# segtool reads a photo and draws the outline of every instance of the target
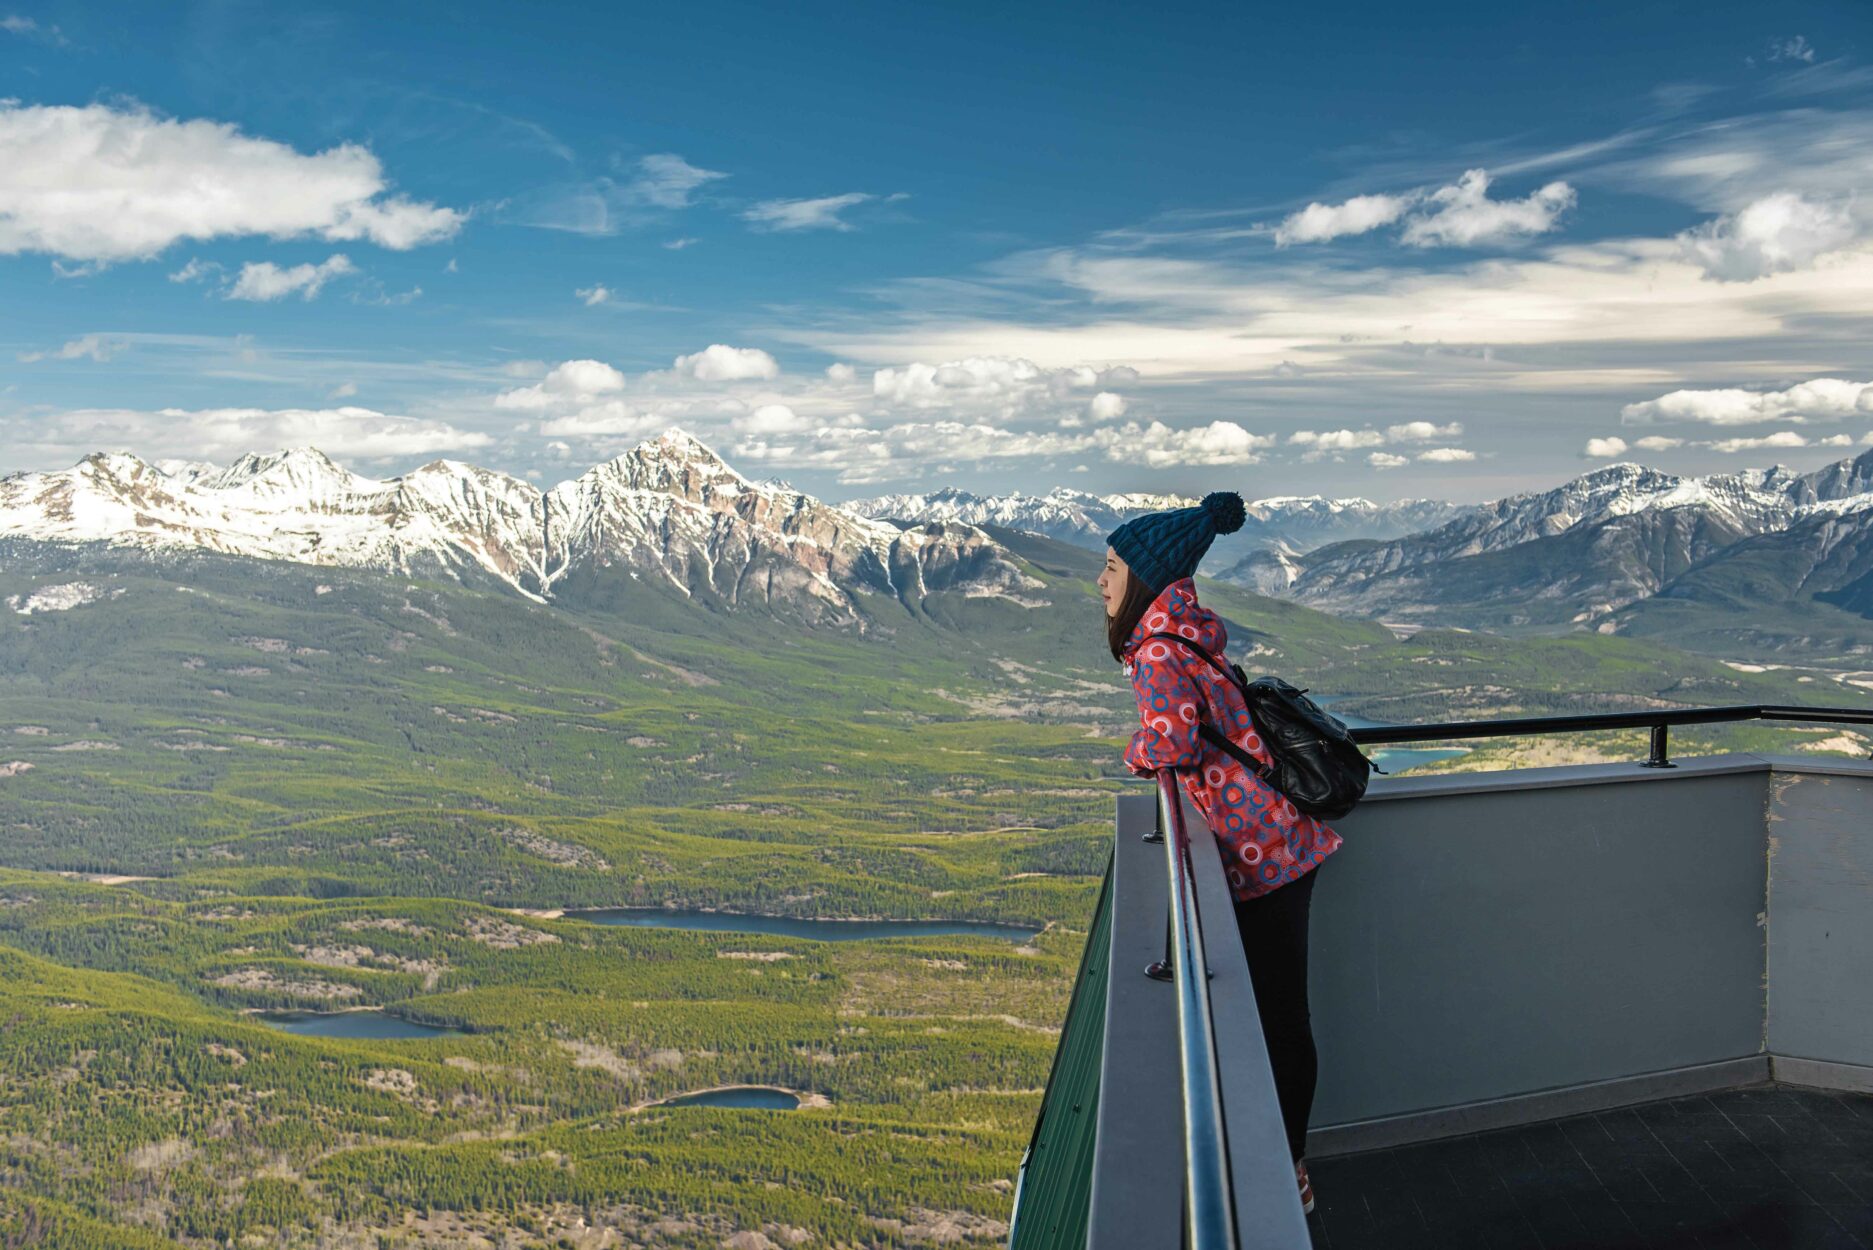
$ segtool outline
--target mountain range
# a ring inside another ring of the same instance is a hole
[[[1126,494],[1102,495],[1060,487],[1043,494],[978,495],[955,487],[926,494],[895,494],[848,502],[845,507],[866,516],[916,523],[941,521],[1024,530],[1092,549],[1103,549],[1107,535],[1125,521],[1148,511],[1196,505],[1198,499],[1174,495]],[[1380,503],[1361,498],[1330,499],[1320,496],[1277,496],[1248,501],[1243,530],[1219,540],[1205,561],[1204,572],[1219,572],[1266,548],[1292,556],[1335,541],[1394,537],[1439,526],[1471,511],[1469,506],[1440,501],[1414,499]]]
[[[1784,467],[1684,478],[1632,464],[1610,465],[1547,491],[1504,497],[1434,529],[1390,539],[1336,543],[1290,558],[1253,557],[1222,576],[1332,612],[1404,622],[1486,628],[1569,627],[1611,632],[1644,627],[1634,606],[1680,599],[1735,613],[1802,610],[1830,604],[1864,616],[1873,603],[1863,561],[1851,554],[1873,545],[1873,458],[1873,452],[1802,475]],[[1740,568],[1773,567],[1775,578],[1740,579]]]
[[[547,491],[505,474],[443,459],[384,481],[356,475],[310,447],[245,457],[225,468],[190,462],[152,464],[125,453],[92,454],[67,471],[16,474],[0,480],[0,540],[182,552],[191,550],[499,584],[541,602],[618,575],[653,579],[693,599],[729,607],[758,602],[819,623],[865,626],[867,599],[882,595],[912,605],[936,590],[1019,601],[1036,586],[980,528],[937,521],[899,527],[836,507],[781,484],[755,485],[687,433],[674,429]]]
[[[1113,527],[1142,512],[1194,502],[1178,496],[1101,495],[1071,490],[992,496],[953,489],[829,504],[779,482],[753,483],[689,434],[673,429],[546,491],[520,478],[444,459],[384,480],[354,474],[311,447],[244,457],[227,467],[99,452],[60,472],[18,473],[0,480],[0,542],[160,553],[210,552],[502,586],[536,601],[612,600],[629,585],[650,583],[712,608],[760,605],[805,622],[864,630],[882,622],[885,603],[921,610],[931,595],[952,594],[1030,609],[1049,602],[1020,550],[1022,531],[1097,551]],[[1244,530],[1213,550],[1203,571],[1248,589],[1334,613],[1414,626],[1619,632],[1690,639],[1704,634],[1712,647],[1816,648],[1858,656],[1873,640],[1873,451],[1803,475],[1783,467],[1687,478],[1628,463],[1601,468],[1546,491],[1518,494],[1480,505],[1288,496],[1253,500]]]

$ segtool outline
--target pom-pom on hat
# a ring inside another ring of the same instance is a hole
[[[1240,530],[1246,516],[1242,497],[1234,492],[1215,492],[1206,496],[1199,506],[1144,514],[1123,524],[1108,536],[1107,542],[1129,568],[1132,576],[1141,580],[1155,593],[1174,582],[1192,576],[1216,536]]]

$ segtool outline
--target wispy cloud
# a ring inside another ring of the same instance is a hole
[[[673,211],[688,207],[695,192],[708,184],[729,177],[726,173],[694,166],[677,154],[666,153],[645,156],[637,162],[638,175],[623,189],[626,199],[632,202]]]
[[[43,25],[31,17],[15,14],[0,17],[0,32],[57,46],[67,46],[69,41],[57,25]]]
[[[758,202],[744,211],[741,216],[757,229],[774,232],[785,232],[821,229],[851,231],[857,228],[841,216],[844,211],[880,198],[870,193],[852,192],[838,195],[800,199],[776,199]]]
[[[70,360],[87,359],[100,363],[108,361],[123,344],[96,334],[89,334],[68,341],[58,348],[46,351],[32,351],[19,353],[17,358],[25,364],[46,360]]]
[[[0,422],[0,435],[23,456],[42,462],[73,458],[104,448],[134,447],[143,457],[224,460],[248,452],[311,444],[334,456],[366,460],[429,455],[489,447],[495,440],[488,434],[457,428],[449,423],[349,406],[325,409],[214,408],[210,409],[80,409]]]
[[[1810,65],[1816,61],[1816,51],[1805,36],[1797,34],[1792,36],[1771,40],[1765,57],[1772,62],[1797,62]]]

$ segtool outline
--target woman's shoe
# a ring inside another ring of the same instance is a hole
[[[1304,1213],[1312,1214],[1315,1207],[1315,1198],[1310,1179],[1304,1162],[1296,1162],[1295,1169],[1301,1203]]]

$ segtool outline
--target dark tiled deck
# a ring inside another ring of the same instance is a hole
[[[1310,1162],[1318,1203],[1310,1224],[1317,1250],[1470,1250],[1588,1250],[1873,1250],[1873,1095],[1846,1094],[1782,1085],[1763,1085],[1463,1137]]]

